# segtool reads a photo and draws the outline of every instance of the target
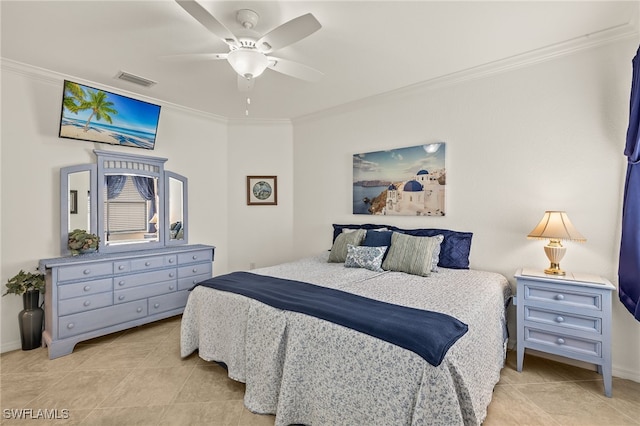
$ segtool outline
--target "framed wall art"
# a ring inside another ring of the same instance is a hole
[[[58,137],[154,150],[161,106],[65,80],[64,85],[59,133]]]
[[[277,176],[247,176],[247,205],[277,205]]]
[[[446,171],[445,166],[445,143],[439,142],[401,148],[356,154],[353,157],[353,214],[378,215],[445,216]]]

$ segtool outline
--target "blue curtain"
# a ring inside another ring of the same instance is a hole
[[[630,117],[624,154],[628,157],[628,162],[623,202],[622,225],[622,232],[618,278],[619,278],[619,298],[636,320],[640,321],[640,143],[639,139],[640,131],[640,46],[632,62],[633,66],[633,72],[630,102]]]
[[[105,178],[107,190],[107,199],[112,199],[117,197],[121,192],[125,184],[127,176],[125,175],[106,175]]]
[[[155,189],[154,182],[153,178],[146,177],[140,176],[132,176],[133,182],[141,197],[148,201],[151,201],[147,220],[151,220],[156,212],[155,193]],[[156,224],[148,224],[148,232],[155,232],[156,228]]]

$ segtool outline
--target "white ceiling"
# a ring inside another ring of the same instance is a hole
[[[460,2],[456,1],[201,1],[202,5],[234,33],[241,29],[235,21],[235,11],[244,8],[253,9],[261,16],[255,31],[262,34],[291,19],[311,11],[324,27],[299,42],[278,51],[274,55],[311,66],[326,74],[320,82],[308,83],[267,69],[257,80],[251,93],[250,118],[291,119],[499,61],[511,60],[604,34],[637,31],[639,2],[541,1]],[[1,1],[1,57],[116,89],[230,118],[245,118],[246,95],[237,91],[235,73],[226,61],[169,61],[163,56],[193,53],[228,52],[228,47],[171,0],[123,1]],[[151,88],[144,88],[114,78],[120,69],[159,82]]]

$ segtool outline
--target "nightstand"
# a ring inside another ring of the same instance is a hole
[[[518,270],[515,275],[517,282],[517,371],[521,373],[526,348],[595,364],[604,381],[604,392],[607,397],[611,397],[612,381],[611,351],[611,308],[612,292],[616,289],[609,281],[599,276],[575,273],[569,273],[565,276],[546,275],[543,271],[524,268]]]

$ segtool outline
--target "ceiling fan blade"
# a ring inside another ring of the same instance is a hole
[[[216,36],[220,38],[226,43],[231,46],[239,46],[238,41],[234,34],[215,18],[204,8],[194,0],[176,0],[177,3],[188,13],[195,19]]]
[[[168,61],[176,62],[191,61],[198,61],[221,60],[226,59],[228,54],[226,53],[195,53],[193,54],[186,54],[170,55],[160,56],[160,59]]]
[[[310,12],[291,20],[277,27],[265,35],[256,42],[257,49],[264,53],[271,52],[283,48],[300,40],[312,34],[321,28],[321,24]]]
[[[237,78],[237,85],[239,92],[250,92],[253,88],[255,83],[255,79],[251,78],[252,79],[248,79],[242,76],[238,75]]]
[[[293,61],[269,56],[269,63],[268,68],[286,75],[310,82],[314,82],[319,80],[325,75],[321,72],[308,66]]]

